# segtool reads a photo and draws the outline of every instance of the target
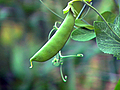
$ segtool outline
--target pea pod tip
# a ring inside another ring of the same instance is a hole
[[[29,68],[31,69],[33,66],[32,62],[30,62],[30,66],[31,65]]]

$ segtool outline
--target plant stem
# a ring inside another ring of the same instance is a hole
[[[81,16],[86,7],[86,5],[85,3],[81,10],[76,19],[79,19]]]
[[[92,6],[84,0],[81,1],[83,2],[96,12],[102,19],[106,24],[113,33],[114,33],[114,32],[108,23],[105,19],[99,12],[99,11]]]
[[[90,7],[89,7],[85,14],[84,14],[82,18],[81,16],[81,20],[86,17],[86,16],[90,10]],[[90,5],[92,5],[92,2],[90,2]],[[85,3],[85,5],[86,5],[86,4]]]

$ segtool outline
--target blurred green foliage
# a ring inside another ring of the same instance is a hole
[[[98,48],[96,44],[95,39],[85,42],[79,42],[71,40],[70,39],[62,50],[63,55],[83,53],[85,57],[81,58],[71,58],[64,60],[63,70],[63,74],[68,76],[68,80],[65,84],[61,79],[60,73],[59,71],[59,67],[56,67],[52,66],[51,60],[42,63],[34,62],[34,66],[33,69],[29,69],[30,64],[29,63],[29,59],[34,53],[35,52],[41,48],[47,40],[48,35],[53,26],[55,21],[62,21],[62,20],[46,9],[39,1],[40,0],[0,0],[0,60],[0,90],[113,90],[118,80],[118,76],[120,72],[119,66],[120,62],[118,61],[110,55],[102,53]],[[118,12],[117,6],[115,2],[117,0],[93,0],[93,6],[97,8],[101,13],[105,11],[110,11],[117,14]],[[68,0],[43,0],[44,3],[50,8],[57,13],[63,17],[62,11],[65,7],[67,4]],[[93,21],[97,19],[97,14],[93,11],[91,9],[85,19],[87,21],[92,25]],[[81,6],[84,4],[80,4]]]

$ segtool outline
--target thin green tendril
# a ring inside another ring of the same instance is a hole
[[[60,70],[61,76],[63,81],[66,82],[67,80],[67,76],[65,74],[65,78],[63,75],[62,68],[63,63],[62,62],[60,66]]]
[[[62,56],[61,51],[59,51],[59,54],[61,59],[65,58],[74,57],[83,57],[83,54],[71,55]]]
[[[57,16],[62,19],[65,19],[59,15],[49,8],[41,1],[43,0],[39,0],[47,9]]]
[[[61,52],[60,50],[58,54],[57,55],[59,56],[55,56],[55,57],[52,62],[52,65],[56,66],[60,66],[60,73],[63,81],[66,82],[67,80],[67,76],[64,77],[62,70],[63,60],[62,61],[63,58],[76,57],[83,57],[83,54],[72,55],[62,56]]]
[[[55,29],[54,27],[50,32],[48,36],[48,41],[50,38],[51,34]]]
[[[81,10],[76,19],[79,19],[81,16],[86,7],[86,5],[85,3]]]
[[[86,16],[89,12],[90,11],[90,7],[89,7],[85,14],[84,13],[83,17],[80,18],[81,20],[86,17]],[[92,5],[92,2],[90,2],[90,5]],[[85,3],[85,5],[86,5],[86,4]]]
[[[48,39],[48,41],[51,37],[52,32],[55,30],[57,31],[58,30],[57,23],[60,24],[62,23],[58,21],[56,21],[54,25],[52,30],[49,32]]]

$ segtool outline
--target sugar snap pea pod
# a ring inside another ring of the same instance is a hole
[[[66,18],[64,20],[57,31],[56,32],[49,40],[35,55],[30,59],[31,65],[30,69],[31,67],[32,69],[32,61],[42,62],[46,61],[50,59],[58,53],[65,44],[67,41],[73,29],[74,25],[75,19],[72,12],[71,13],[71,9],[67,14]]]

